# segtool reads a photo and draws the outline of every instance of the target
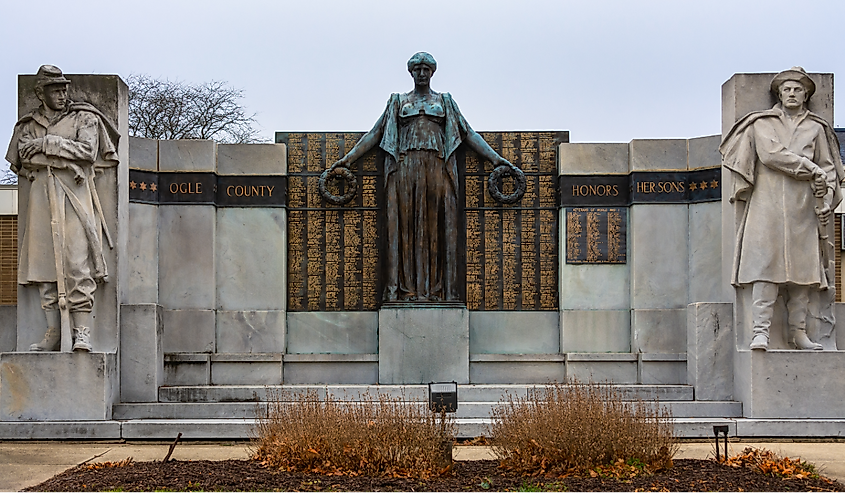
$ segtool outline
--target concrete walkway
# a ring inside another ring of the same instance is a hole
[[[67,469],[85,462],[121,461],[130,456],[136,461],[163,460],[169,448],[169,443],[159,442],[113,442],[60,442],[8,441],[0,443],[0,491],[17,491],[39,483]],[[730,442],[729,451],[731,455],[738,453],[746,446],[768,449],[792,458],[799,457],[817,465],[823,475],[845,482],[845,442],[809,442],[805,441],[747,442]],[[245,442],[216,442],[210,443],[184,442],[176,447],[172,458],[178,460],[209,460],[244,459],[250,457],[249,444]],[[713,442],[684,442],[676,458],[708,458],[714,455]],[[456,446],[453,455],[456,460],[494,459],[489,447],[477,446]]]

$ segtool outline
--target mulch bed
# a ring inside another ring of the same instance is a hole
[[[527,478],[504,474],[498,469],[496,461],[455,461],[451,476],[424,481],[408,479],[334,476],[280,472],[250,460],[147,462],[133,462],[126,466],[94,469],[83,466],[70,469],[25,491],[148,491],[160,490],[181,491],[475,491],[767,491],[845,491],[845,485],[829,479],[784,479],[767,476],[748,468],[735,468],[719,464],[711,460],[677,459],[670,470],[628,480],[593,478],[567,478],[561,479]]]

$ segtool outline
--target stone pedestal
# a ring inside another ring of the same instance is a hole
[[[733,400],[733,358],[735,346],[735,337],[733,327],[733,306],[729,303],[693,303],[687,306],[687,384],[695,386],[695,400],[712,401]]]
[[[734,398],[743,403],[743,416],[750,418],[845,418],[845,408],[842,404],[842,398],[845,394],[845,351],[808,351],[786,350],[753,351],[741,349],[734,354]]]
[[[398,304],[394,306],[384,306],[379,312],[379,384],[421,384],[439,381],[455,381],[460,384],[469,384],[469,313],[466,307],[459,306],[423,304]]]
[[[109,420],[112,416],[112,404],[118,399],[116,353],[71,353],[49,352],[45,353],[0,353],[0,421],[86,421]]]

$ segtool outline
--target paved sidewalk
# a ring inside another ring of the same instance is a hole
[[[8,441],[0,443],[0,491],[17,491],[39,483],[67,469],[87,461],[93,462],[118,461],[131,457],[136,461],[163,460],[171,444],[162,442],[102,442]],[[820,468],[823,475],[845,482],[845,442],[793,442],[779,441],[775,442],[743,441],[729,443],[729,452],[732,456],[747,446],[765,448],[790,457],[799,457],[815,464]],[[171,458],[179,460],[209,460],[244,459],[249,457],[249,442],[179,442]],[[713,442],[684,442],[676,458],[708,458],[714,455]],[[477,446],[456,446],[453,453],[454,460],[473,460],[494,458],[489,447]]]

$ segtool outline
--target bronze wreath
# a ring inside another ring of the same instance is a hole
[[[334,205],[344,205],[351,201],[355,196],[357,192],[357,181],[352,171],[345,167],[339,167],[330,172],[328,168],[320,175],[318,183],[318,188],[321,196],[328,202]],[[347,186],[346,193],[341,196],[335,195],[328,191],[327,186],[327,182],[332,178],[341,178],[345,180]]]
[[[501,165],[493,170],[488,179],[488,191],[493,199],[502,204],[512,204],[518,202],[523,196],[527,187],[526,178],[524,174],[521,170],[512,168],[506,165]],[[516,181],[516,189],[513,193],[506,195],[499,189],[498,184],[500,179],[506,176],[512,176]]]

